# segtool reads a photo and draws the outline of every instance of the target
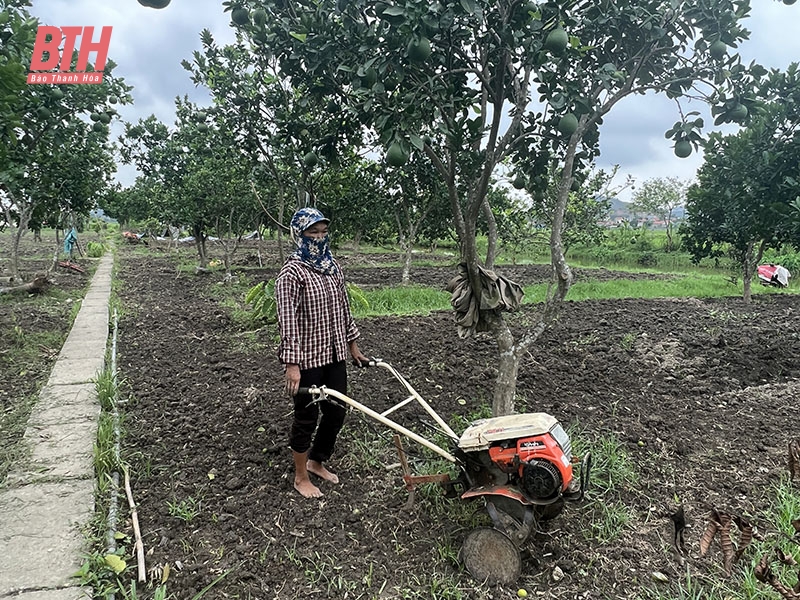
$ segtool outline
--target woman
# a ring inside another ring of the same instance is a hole
[[[332,455],[336,439],[345,419],[345,408],[332,400],[312,404],[310,394],[297,394],[299,387],[324,386],[347,394],[346,356],[348,352],[357,366],[370,361],[359,349],[356,341],[359,333],[351,314],[343,275],[340,267],[331,255],[328,236],[328,220],[315,208],[302,208],[293,215],[290,225],[297,249],[287,260],[277,278],[275,290],[281,339],[278,358],[284,366],[286,391],[294,400],[294,416],[290,437],[295,469],[294,487],[304,498],[322,497],[320,489],[309,479],[310,472],[331,483],[338,483],[338,477],[323,465]]]

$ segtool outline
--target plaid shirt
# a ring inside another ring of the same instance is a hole
[[[351,313],[343,275],[340,268],[332,275],[320,273],[299,260],[291,258],[284,264],[276,280],[275,292],[281,340],[278,355],[282,364],[298,364],[302,370],[318,367],[346,359],[349,354],[348,343],[358,338],[359,333]]]

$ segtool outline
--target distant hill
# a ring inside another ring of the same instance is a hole
[[[615,218],[630,218],[631,214],[629,208],[629,203],[622,201],[615,197],[609,199],[610,205],[610,209],[609,213],[610,217]]]
[[[641,215],[643,214],[634,215],[630,209],[630,203],[622,201],[615,197],[609,199],[610,207],[608,221],[613,223],[621,220],[632,221],[640,221],[655,217],[655,215]],[[685,216],[685,208],[682,206],[675,209],[672,216],[673,223],[682,220]]]

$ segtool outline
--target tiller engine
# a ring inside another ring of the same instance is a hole
[[[510,583],[518,578],[521,568],[520,548],[538,521],[552,519],[560,514],[566,500],[581,500],[587,487],[591,464],[588,452],[582,459],[579,470],[575,469],[569,436],[554,417],[545,413],[527,413],[479,420],[466,429],[459,439],[456,455],[461,466],[465,489],[461,495],[463,499],[482,497],[495,528],[478,528],[468,535],[462,549],[462,558],[468,570],[477,578]]]

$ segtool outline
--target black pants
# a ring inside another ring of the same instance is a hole
[[[323,462],[329,459],[333,452],[337,436],[343,425],[346,413],[346,408],[333,398],[315,403],[311,403],[312,397],[308,394],[294,396],[294,418],[290,433],[290,446],[293,451],[303,453],[310,450],[308,459],[319,462]],[[345,360],[300,372],[300,387],[325,386],[343,394],[347,394],[347,373]]]

